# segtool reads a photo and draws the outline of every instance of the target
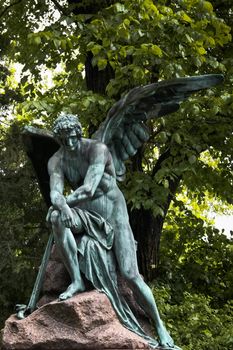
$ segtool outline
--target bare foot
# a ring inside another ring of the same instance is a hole
[[[170,335],[163,324],[157,329],[157,330],[160,342],[160,345],[166,349],[173,348],[177,348],[174,344],[174,342]]]
[[[59,295],[59,299],[62,300],[62,301],[72,297],[73,296],[77,293],[79,292],[83,292],[85,290],[85,286],[84,285],[82,281],[82,283],[78,282],[74,282],[70,284],[66,290],[66,291]]]

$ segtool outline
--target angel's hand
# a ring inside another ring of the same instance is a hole
[[[73,228],[71,227],[75,226],[75,222],[71,208],[67,205],[62,209],[61,214],[61,220],[66,227],[69,228]]]

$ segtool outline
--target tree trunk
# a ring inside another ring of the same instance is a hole
[[[134,234],[135,240],[137,241],[138,253],[137,251],[139,270],[147,281],[151,281],[156,277],[159,260],[159,252],[160,242],[164,221],[171,202],[180,182],[180,178],[178,177],[174,180],[169,180],[169,194],[165,203],[163,206],[164,215],[163,217],[159,215],[155,218],[151,210],[147,210],[143,208],[137,209],[129,210],[130,223]],[[152,182],[154,176],[161,167],[164,160],[170,157],[170,151],[168,150],[161,155],[154,167],[152,174]],[[132,167],[134,171],[142,171],[142,150],[134,157]]]
[[[144,276],[145,280],[149,281],[154,279],[156,276],[156,269],[158,262],[158,257],[159,245],[161,233],[163,222],[163,218],[159,217],[155,218],[150,210],[146,210],[143,208],[139,209],[135,209],[129,212],[130,222],[134,235],[135,239],[137,242],[137,254],[139,269],[140,273]]]
[[[157,269],[159,261],[159,252],[160,242],[164,221],[173,196],[169,195],[167,199],[166,203],[163,209],[164,211],[164,217],[160,216],[154,217],[152,212],[143,208],[129,211],[130,222],[138,248],[138,252],[137,253],[139,269],[140,273],[144,276],[145,280],[150,281],[156,278],[157,273]],[[174,194],[177,187],[178,187],[180,179],[177,179],[172,185]]]
[[[114,72],[111,66],[108,64],[105,69],[99,71],[97,66],[94,66],[93,68],[92,61],[93,56],[91,52],[87,52],[85,66],[86,81],[87,89],[92,91],[96,93],[105,94],[106,87],[111,79],[114,78]]]

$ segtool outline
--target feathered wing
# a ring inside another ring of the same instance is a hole
[[[27,126],[24,130],[22,136],[24,146],[28,156],[32,162],[38,181],[41,193],[47,205],[51,206],[50,195],[49,176],[47,166],[48,161],[53,154],[58,150],[60,146],[55,140],[53,136],[52,132],[42,129],[36,128],[31,126]]]
[[[149,134],[145,123],[148,119],[152,119],[169,114],[178,110],[181,102],[189,97],[193,93],[197,91],[215,86],[223,81],[223,76],[219,74],[210,74],[191,77],[180,78],[156,83],[144,86],[137,87],[131,90],[110,109],[106,118],[92,138],[99,140],[107,145],[111,152],[115,166],[117,178],[120,182],[124,178],[125,170],[124,161],[135,154],[140,146],[149,139]]]

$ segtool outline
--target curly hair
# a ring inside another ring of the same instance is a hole
[[[66,133],[70,132],[75,129],[77,136],[81,138],[82,134],[82,127],[80,122],[78,116],[70,114],[61,113],[55,121],[52,130],[55,137],[56,138],[61,138],[65,132]]]

